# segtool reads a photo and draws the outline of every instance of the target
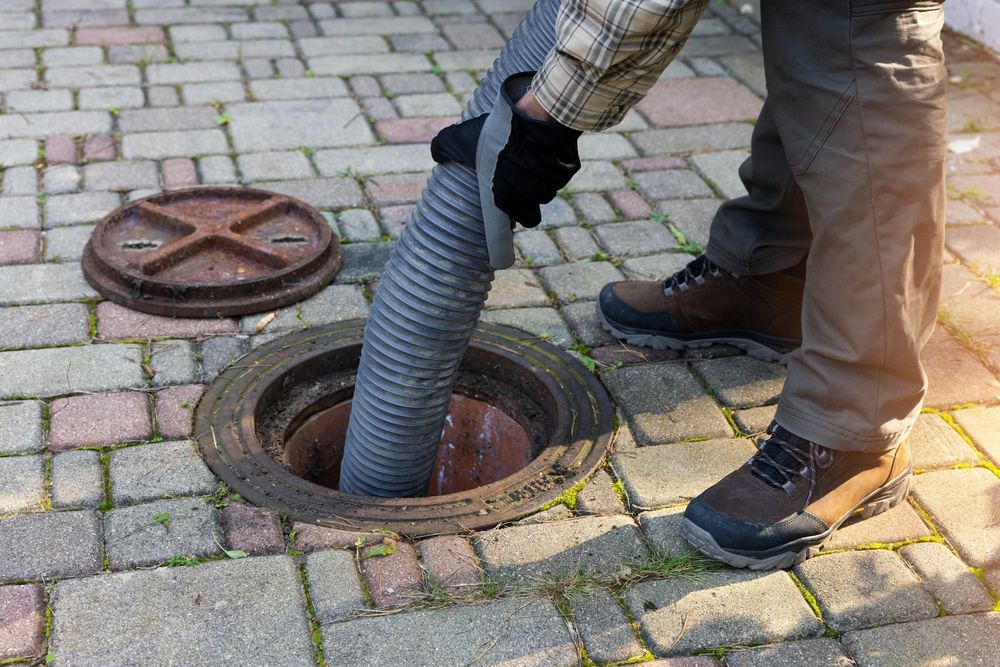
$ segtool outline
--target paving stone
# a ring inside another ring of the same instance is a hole
[[[0,587],[0,660],[7,661],[17,658],[36,657],[41,655],[44,650],[45,640],[45,599],[43,586],[35,584],[20,585]]]
[[[380,120],[375,126],[376,132],[389,144],[428,143],[442,129],[454,123],[455,119],[451,117],[440,117],[438,118],[413,118]]]
[[[52,460],[51,478],[52,484],[52,505],[54,509],[95,508],[101,505],[105,499],[103,472],[100,454],[96,451],[78,450],[55,455]]]
[[[739,649],[727,651],[725,657],[727,667],[791,667],[795,665],[809,665],[813,667],[851,667],[856,664],[836,640],[829,638],[820,638],[808,640],[786,642],[775,645],[749,649]]]
[[[765,362],[743,356],[729,358],[698,361],[693,364],[697,373],[701,375],[723,405],[734,408],[746,408],[774,402],[781,391],[785,377],[785,368],[779,364]]]
[[[644,582],[626,589],[624,597],[628,608],[639,623],[647,645],[654,654],[667,656],[687,654],[695,650],[710,647],[769,643],[789,639],[816,636],[822,633],[822,626],[786,572],[756,572],[745,570],[732,571],[727,570],[707,573],[696,577],[674,578]]]
[[[886,667],[890,665],[943,665],[947,664],[976,665],[988,665],[995,661],[996,655],[995,639],[1000,629],[1000,612],[978,615],[945,617],[846,633],[841,640],[859,664]]]
[[[112,569],[117,570],[156,565],[175,556],[209,556],[219,553],[222,538],[217,512],[207,503],[205,498],[186,498],[160,501],[114,509],[105,515],[104,528],[109,561]],[[153,517],[161,517],[161,522]]]
[[[109,468],[111,497],[116,506],[165,497],[190,496],[211,494],[216,489],[216,480],[190,441],[177,441],[148,444],[120,449],[111,452],[109,456]]]
[[[908,439],[914,461],[914,467],[918,469],[929,469],[950,467],[960,463],[974,463],[979,460],[975,452],[955,429],[938,414],[920,414],[917,419]],[[968,433],[969,429],[963,425],[963,429]]]
[[[410,543],[392,541],[395,549],[390,555],[369,557],[361,559],[361,570],[374,605],[377,609],[389,609],[413,603],[421,598],[422,571],[418,563],[416,551]]]
[[[561,263],[563,259],[562,254],[544,231],[536,229],[522,230],[515,234],[514,241],[526,265],[539,266]]]
[[[702,179],[694,172],[681,169],[670,169],[672,170],[643,172],[633,176],[640,192],[645,196],[652,199],[669,199],[692,198],[712,196],[712,192]]]
[[[598,261],[596,262],[580,262],[542,268],[538,273],[544,284],[553,293],[560,302],[567,303],[579,300],[595,300],[606,283],[617,281],[623,278],[620,272],[610,262]]]
[[[960,410],[953,413],[954,419],[966,434],[971,438],[974,445],[996,463],[1000,464],[1000,433],[998,433],[998,424],[1000,424],[1000,408],[994,407],[974,407],[969,409]],[[967,449],[962,449],[963,454],[967,453]]]
[[[910,504],[903,502],[888,511],[865,520],[861,520],[857,517],[850,518],[836,531],[824,545],[824,549],[850,549],[858,547],[879,544],[890,544],[929,537],[933,534]]]
[[[815,596],[827,625],[835,630],[844,631],[867,627],[934,617],[938,612],[934,600],[922,589],[918,580],[895,553],[885,550],[874,550],[837,553],[811,559],[795,567],[795,573]]]
[[[1000,394],[1000,381],[940,326],[933,333],[921,356],[928,379],[928,390],[925,400],[925,406],[933,408],[948,408],[952,406],[996,401]]]
[[[731,430],[723,415],[684,365],[673,363],[634,366],[609,370],[601,374],[602,380],[626,415],[638,442],[643,445],[667,442],[676,442],[695,437],[718,437],[731,435]]]
[[[84,192],[86,193],[61,195],[50,197],[46,204],[46,217],[45,224],[47,228],[68,225],[97,222],[107,214],[119,206],[121,202],[118,194],[107,192]]]
[[[93,225],[78,225],[69,227],[59,227],[45,231],[45,261],[70,262],[77,261],[81,258],[84,247],[91,237],[94,227]],[[89,322],[87,328],[89,338]]]
[[[146,439],[151,436],[151,424],[147,398],[144,393],[132,392],[105,394],[91,394],[55,399],[50,406],[50,420],[49,447],[57,452],[79,446],[101,446]]]
[[[619,189],[626,187],[627,183],[625,176],[617,166],[607,161],[586,161],[581,163],[581,168],[566,186],[570,191],[599,191]]]
[[[21,401],[23,402],[0,403],[0,454],[6,455],[15,454],[24,454],[40,451],[43,447],[43,403],[36,401]]]
[[[338,209],[357,207],[364,205],[364,199],[360,188],[355,181],[344,178],[330,178],[306,180],[269,182],[260,185],[262,189],[281,193],[301,200],[315,207]]]
[[[620,516],[588,517],[556,522],[511,527],[480,534],[474,543],[486,569],[493,575],[501,577],[511,576],[540,579],[579,569],[612,577],[630,562],[644,560],[647,553],[637,526],[630,517]]]
[[[103,554],[98,515],[92,511],[52,512],[24,515],[0,520],[0,582],[35,579],[39,580],[95,573],[101,569]]]
[[[600,664],[621,662],[644,655],[646,650],[638,641],[624,612],[611,594],[603,589],[597,588],[581,595],[570,598],[570,604],[579,634],[590,659]]]
[[[247,342],[245,337],[218,337],[206,340],[202,343],[200,356],[201,360],[202,370],[206,380],[214,379],[218,374],[246,352]]]
[[[198,372],[198,365],[194,358],[194,351],[191,343],[187,341],[175,340],[152,344],[149,356],[149,366],[153,372],[151,384],[155,386],[161,386],[192,383],[196,379]]]
[[[732,149],[749,147],[753,126],[748,123],[723,123],[719,124],[672,128],[668,130],[652,130],[635,132],[630,135],[630,139],[644,155],[657,155],[664,154],[673,155],[699,151]]]
[[[993,600],[977,577],[943,544],[931,543],[910,544],[900,549],[900,554],[920,578],[923,585],[949,614],[962,614],[985,611],[990,611],[994,605]]]
[[[294,522],[291,533],[295,535],[294,542],[297,549],[307,552],[323,549],[354,549],[358,540],[369,546],[381,543],[385,535],[380,533],[369,533],[343,530],[315,525],[302,522]]]
[[[510,308],[548,305],[549,301],[536,276],[530,270],[512,268],[496,272],[495,278],[486,303],[486,308]]]
[[[473,605],[459,605],[438,609],[396,614],[379,618],[368,617],[323,627],[323,645],[329,664],[404,664],[416,667],[433,667],[464,664],[517,665],[521,667],[567,667],[578,664],[579,659],[576,648],[557,609],[549,601],[516,598]],[[440,637],[449,637],[448,643],[441,642]]]
[[[43,465],[43,457],[38,455],[4,457],[0,458],[0,515],[37,511],[42,510],[45,497]]]
[[[555,308],[537,308],[520,308],[484,311],[481,317],[482,321],[517,328],[546,340],[558,346],[568,346],[573,344],[573,336]]]
[[[317,622],[321,624],[342,620],[367,608],[355,562],[355,557],[352,552],[339,550],[326,550],[312,553],[305,558],[310,594]]]
[[[311,178],[314,174],[309,160],[303,153],[296,151],[285,151],[283,152],[255,153],[238,156],[237,162],[244,177],[253,180],[277,180],[301,178]]]
[[[776,406],[772,405],[734,411],[733,415],[733,419],[740,432],[745,434],[752,435],[763,434],[773,420],[776,410]]]
[[[569,259],[574,260],[586,259],[592,257],[599,249],[589,230],[574,226],[556,228],[554,232],[555,237],[563,251]]]
[[[996,504],[1000,489],[1000,481],[989,471],[982,468],[930,472],[916,477],[912,494],[922,507],[929,512],[939,529],[967,563],[975,567],[988,567],[1000,564],[1000,524],[997,520]],[[956,493],[955,489],[962,489],[962,493]]]
[[[138,345],[100,345],[93,346],[0,352],[0,397],[57,395],[73,392],[103,391],[142,386],[146,383],[141,370],[142,350]]]
[[[417,549],[429,584],[441,585],[452,598],[468,597],[478,592],[481,581],[481,567],[475,552],[467,539],[454,535],[444,535],[423,540],[417,543]]]
[[[692,156],[691,160],[694,165],[714,187],[719,194],[726,198],[737,198],[747,194],[747,190],[740,179],[738,172],[739,166],[749,157],[749,153],[741,150],[699,154]]]
[[[354,243],[342,246],[342,257],[344,264],[336,279],[336,283],[352,283],[364,280],[370,280],[379,276],[391,253],[393,243],[389,242],[382,243]]]
[[[749,459],[756,450],[752,443],[743,439],[717,439],[705,441],[641,447],[636,451],[613,455],[612,462],[616,473],[623,482],[631,503],[637,507],[650,508],[678,503],[692,499]]]
[[[155,411],[157,430],[161,438],[172,439],[188,438],[192,435],[194,410],[205,389],[204,385],[185,385],[159,390],[155,395]]]
[[[679,556],[684,555],[695,555],[699,553],[682,537],[679,531],[685,508],[681,506],[643,512],[637,517],[648,544],[658,554]]]
[[[576,510],[580,515],[595,514],[624,514],[626,510],[621,500],[612,488],[612,480],[606,471],[599,469],[591,478],[583,488],[578,492]]]
[[[584,345],[592,347],[614,343],[615,339],[604,329],[598,319],[593,302],[583,302],[566,305],[561,308],[561,313],[569,324],[576,339]]]
[[[222,510],[223,525],[226,537],[226,543],[230,549],[242,550],[251,555],[259,555],[281,553],[284,549],[284,538],[278,513],[268,509],[255,507],[241,502],[233,502]]]
[[[212,562],[194,567],[168,568],[115,574],[59,583],[53,595],[54,621],[50,650],[65,664],[100,664],[111,665],[153,664],[167,657],[184,664],[252,664],[313,665],[315,661],[298,569],[290,558],[281,556]],[[155,630],[151,633],[148,618],[157,618]]]

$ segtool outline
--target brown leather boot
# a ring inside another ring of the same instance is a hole
[[[743,466],[727,476],[689,503],[681,525],[681,534],[696,548],[707,555],[735,567],[766,569],[790,567],[813,555],[841,524],[857,512],[864,519],[883,512],[906,499],[912,476],[912,465],[907,442],[888,452],[868,453],[830,450],[798,437],[772,422],[768,438],[758,442],[758,453]]]
[[[597,308],[599,320],[615,337],[630,344],[661,349],[669,348],[704,347],[714,343],[730,344],[745,350],[752,357],[776,362],[800,345],[804,262],[794,269],[760,276],[737,276],[720,268],[704,256],[700,256],[675,275],[663,281],[637,281],[610,283],[604,287],[599,297]]]

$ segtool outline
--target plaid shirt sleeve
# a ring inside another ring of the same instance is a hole
[[[684,44],[709,0],[563,0],[556,21],[557,42],[533,80],[532,89],[540,105],[560,123],[578,130],[599,131],[620,123],[627,111],[641,99]]]

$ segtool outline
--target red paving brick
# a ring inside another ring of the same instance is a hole
[[[658,171],[672,169],[682,169],[687,167],[685,160],[681,158],[664,156],[653,156],[651,157],[636,158],[623,161],[621,165],[625,170],[631,173],[639,173],[649,171]]]
[[[57,399],[50,404],[50,422],[49,447],[57,452],[80,446],[105,445],[142,440],[150,438],[152,429],[147,394],[136,392],[93,394]]]
[[[392,144],[423,143],[429,142],[440,130],[454,123],[455,119],[448,117],[434,117],[432,118],[420,118],[390,119],[377,122],[375,126],[376,132],[384,138],[387,143]]]
[[[106,135],[91,135],[86,138],[84,142],[84,160],[90,161],[114,160],[117,156],[117,151],[113,137]]]
[[[44,651],[44,596],[42,586],[35,584],[0,586],[0,661],[30,657],[40,657]]]
[[[98,329],[98,337],[105,340],[116,340],[126,338],[145,338],[178,337],[193,338],[218,334],[236,333],[239,329],[235,319],[200,319],[172,318],[144,313],[125,308],[111,302],[106,301],[97,305],[96,310]]]
[[[417,201],[426,185],[429,174],[395,174],[375,176],[368,180],[365,187],[374,204],[378,206],[412,203]]]
[[[77,28],[75,35],[75,44],[80,45],[115,46],[129,44],[156,43],[166,41],[163,31],[160,27],[151,26],[147,27],[107,27]]]
[[[19,230],[15,231],[0,232],[0,265],[24,264],[38,262],[40,255],[40,232],[31,230]]]
[[[402,542],[393,542],[396,551],[387,556],[372,556],[361,561],[361,568],[375,607],[382,609],[400,606],[411,603],[419,599],[422,581],[422,572],[417,557],[416,551],[412,545]]]
[[[184,385],[164,389],[156,392],[155,414],[159,435],[165,439],[176,439],[187,438],[192,435],[194,410],[205,389],[204,385]]]
[[[50,165],[61,164],[70,164],[76,162],[76,144],[75,139],[71,136],[54,136],[47,139],[44,146],[46,163]]]
[[[242,503],[232,503],[221,511],[228,548],[242,550],[249,554],[260,555],[279,553],[284,552],[284,540],[280,520],[276,512]]]
[[[162,176],[164,188],[193,186],[198,184],[198,178],[195,166],[193,160],[182,158],[164,160],[162,164]]]
[[[472,594],[478,591],[481,570],[475,553],[468,541],[458,536],[441,536],[424,540],[418,543],[417,548],[421,557],[421,562],[430,580],[444,585],[452,595],[463,596]]]
[[[665,127],[706,124],[756,119],[763,102],[749,90],[730,78],[692,78],[664,81],[654,85],[645,99],[635,107],[654,127]]]
[[[640,220],[648,218],[651,208],[647,202],[636,192],[631,190],[621,190],[610,192],[608,195],[612,205],[619,211],[624,219],[629,220]]]

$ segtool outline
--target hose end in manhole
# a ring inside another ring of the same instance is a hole
[[[81,262],[85,277],[96,290],[111,301],[136,310],[159,315],[187,317],[215,317],[241,315],[274,309],[307,298],[327,285],[341,268],[340,242],[320,212],[300,200],[276,193],[248,188],[203,187],[169,191],[134,201],[111,212],[99,222],[84,250]]]
[[[348,530],[388,529],[411,537],[476,530],[525,517],[556,501],[565,492],[587,479],[601,465],[612,437],[613,404],[599,381],[574,358],[552,345],[510,328],[480,324],[460,367],[428,495],[412,498],[381,498],[340,493],[336,488],[365,322],[356,320],[298,332],[264,345],[218,376],[196,410],[196,431],[201,453],[212,470],[231,488],[253,504],[270,507],[295,519]]]

